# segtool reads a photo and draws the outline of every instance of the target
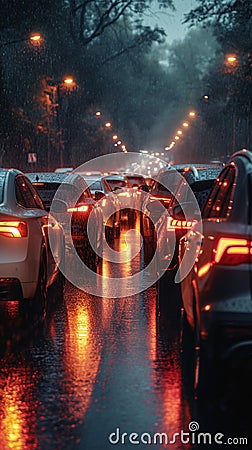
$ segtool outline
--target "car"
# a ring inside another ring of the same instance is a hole
[[[121,212],[119,206],[118,197],[114,195],[113,190],[111,186],[106,179],[107,178],[97,175],[86,175],[84,172],[83,176],[95,201],[100,201],[101,208],[102,210],[106,236],[109,241],[113,240],[114,237],[119,237],[120,233]]]
[[[163,314],[180,314],[181,303],[180,288],[180,284],[177,282],[176,277],[178,270],[178,255],[179,243],[182,236],[193,226],[196,221],[201,219],[201,211],[216,180],[210,177],[210,179],[198,180],[190,185],[184,180],[178,188],[171,202],[170,207],[166,214],[162,215],[156,224],[156,231],[158,235],[156,242],[157,251],[159,255],[157,262],[156,268],[159,279],[157,286],[157,312],[159,316]]]
[[[54,172],[57,173],[69,173],[73,172],[74,169],[71,167],[59,167],[61,168],[56,168]]]
[[[124,175],[128,182],[129,186],[137,189],[138,188],[143,185],[146,185],[145,177],[144,176],[140,174],[132,173],[125,172]]]
[[[128,182],[128,185],[134,190],[132,194],[134,200],[135,218],[140,217],[142,209],[144,198],[144,197],[141,192],[149,192],[149,188],[146,182],[145,178],[142,174],[125,172],[124,175]]]
[[[135,220],[135,200],[134,191],[127,179],[123,174],[117,174],[113,173],[103,177],[108,183],[116,195],[119,208],[121,212],[121,220],[127,219],[129,225],[133,225]]]
[[[97,256],[102,254],[103,238],[103,230],[102,213],[101,208],[95,206],[95,202],[87,184],[81,175],[74,173],[55,173],[51,172],[45,173],[40,173],[28,173],[27,175],[39,193],[47,209],[50,210],[52,202],[54,198],[60,199],[66,203],[67,207],[67,214],[62,216],[62,222],[66,235],[66,242],[70,251],[76,250],[81,259],[96,271],[97,264],[102,259]],[[93,249],[90,243],[87,230],[87,226],[89,219],[93,222],[89,229],[95,230],[96,236],[92,238],[96,244],[97,254]],[[71,220],[70,226],[68,228],[69,220]],[[71,234],[66,230],[71,229]]]
[[[21,301],[24,299],[33,300],[45,312],[48,287],[55,283],[60,289],[59,295],[62,296],[63,280],[60,269],[64,267],[65,251],[65,242],[63,229],[60,225],[45,209],[42,201],[36,190],[26,176],[18,170],[0,168],[0,245],[1,249],[0,256],[0,298],[4,300],[12,299]],[[49,228],[52,239],[49,243]],[[51,244],[53,239],[53,250]]]
[[[171,166],[160,171],[149,193],[146,197],[142,207],[141,222],[141,232],[144,244],[144,256],[145,264],[148,264],[152,258],[156,248],[156,227],[160,227],[160,217],[165,210],[169,211],[169,215],[172,215],[172,208],[175,208],[178,201],[186,203],[191,195],[192,190],[188,189],[188,186],[191,186],[198,181],[202,181],[201,189],[205,189],[203,180],[214,180],[220,172],[221,168],[214,165],[208,165],[198,164],[197,166],[183,165]],[[165,224],[166,231],[173,231],[173,227],[169,227]],[[167,237],[165,237],[165,242],[167,241]],[[195,189],[198,184],[195,184]],[[199,189],[200,183],[197,188]]]
[[[195,378],[195,388],[202,394],[207,378],[207,369],[212,368],[214,359],[218,358],[222,360],[236,357],[252,348],[252,241],[252,153],[246,150],[234,154],[221,172],[210,193],[202,212],[202,222],[196,223],[191,230],[180,239],[179,248],[179,267],[183,308],[183,328],[185,336],[190,330],[193,337],[194,348],[198,349],[198,357],[194,366]]]

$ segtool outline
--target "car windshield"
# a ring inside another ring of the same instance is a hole
[[[155,181],[153,185],[152,190],[157,191],[159,191],[163,193],[168,193],[170,194],[175,192],[176,191],[179,180],[178,176],[176,171],[172,171],[171,173],[166,173],[161,177],[160,177],[159,181]]]
[[[3,201],[4,185],[5,180],[6,176],[6,173],[5,172],[1,172],[0,175],[0,203],[4,202]]]
[[[127,178],[131,186],[132,188],[132,186],[136,186],[137,184],[137,186],[146,184],[144,178],[139,176],[128,176],[127,174]]]
[[[107,179],[107,181],[113,190],[116,188],[125,188],[126,186],[126,182],[123,180],[111,179]]]
[[[39,183],[34,183],[34,185],[39,193],[40,196],[42,200],[46,206],[50,206],[53,200],[55,194],[57,190],[61,185],[61,183],[49,183],[37,182]]]
[[[46,207],[51,206],[51,204],[55,195],[55,194],[59,187],[60,187],[60,192],[58,196],[57,194],[57,198],[62,198],[66,203],[71,205],[76,203],[77,191],[75,187],[75,186],[69,184],[59,183],[44,183],[40,182],[42,183],[36,183],[34,184],[42,199]]]

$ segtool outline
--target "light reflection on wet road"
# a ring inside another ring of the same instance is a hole
[[[148,433],[165,432],[171,437],[173,433],[183,430],[187,433],[191,415],[189,401],[183,393],[182,373],[180,361],[178,319],[170,317],[164,324],[156,320],[154,288],[131,297],[109,299],[93,297],[78,290],[68,283],[65,289],[64,301],[58,303],[52,291],[50,300],[56,304],[51,308],[44,326],[39,326],[34,315],[23,312],[15,303],[1,305],[1,324],[2,350],[0,364],[0,450],[29,450],[33,449],[50,450],[103,450],[113,448],[131,449],[135,447],[126,439],[126,444],[111,445],[107,437],[119,428],[121,433]],[[104,262],[103,272],[108,276],[122,276],[138,269],[142,263],[139,253],[132,263],[126,263],[120,267]],[[168,446],[139,444],[137,448],[155,448],[186,449],[191,447],[179,443]],[[113,433],[112,440],[116,441],[117,436]],[[121,286],[114,286],[119,293]],[[118,249],[123,243],[117,242]],[[8,332],[15,329],[17,333]]]

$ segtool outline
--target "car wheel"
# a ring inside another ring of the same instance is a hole
[[[46,256],[44,251],[41,258],[41,259],[39,271],[38,278],[37,286],[35,296],[35,301],[36,305],[35,305],[38,309],[43,318],[46,314],[47,298],[47,271]]]
[[[203,341],[200,334],[200,330],[199,321],[197,316],[195,316],[194,321],[194,328],[193,332],[194,340],[193,369],[193,380],[194,398],[201,402],[203,405],[208,402],[214,392],[215,382],[216,369],[215,360],[212,350],[212,342],[210,338],[205,341]]]

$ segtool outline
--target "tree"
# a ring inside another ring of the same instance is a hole
[[[79,102],[75,98],[74,113],[71,103],[68,110],[68,118],[66,136],[71,136],[72,143],[79,137],[79,142],[84,140],[80,136],[89,134],[84,129],[87,124],[86,113],[92,104],[104,104],[104,108],[116,115],[118,110],[112,105],[105,105],[106,93],[106,86],[100,86],[100,80],[104,80],[107,67],[116,67],[116,58],[124,65],[126,70],[127,63],[123,59],[128,59],[141,48],[140,57],[149,52],[153,42],[161,42],[164,36],[163,30],[144,26],[143,21],[144,15],[154,0],[137,0],[125,1],[113,0],[105,1],[95,0],[79,1],[47,0],[43,2],[36,0],[31,4],[29,0],[25,0],[20,3],[11,0],[7,2],[0,0],[1,11],[0,26],[0,45],[15,40],[20,40],[20,44],[5,46],[0,58],[2,65],[2,80],[0,94],[2,117],[7,116],[13,107],[21,108],[23,112],[19,119],[30,121],[33,125],[35,136],[36,146],[44,148],[45,138],[51,135],[53,140],[54,131],[46,112],[41,95],[36,95],[35,88],[38,80],[44,77],[52,77],[55,84],[59,83],[63,75],[68,71],[74,73],[79,85]],[[37,49],[37,54],[32,54],[23,41],[30,31],[35,29],[40,30],[45,39],[44,45]],[[174,6],[172,0],[158,0],[160,7],[165,8]],[[3,140],[6,135],[5,126],[6,122],[2,119],[0,133]],[[79,133],[70,133],[70,129],[79,130]],[[122,124],[123,120],[115,118],[115,122]],[[40,109],[41,119],[36,110],[38,105]],[[102,56],[97,52],[103,47]],[[38,98],[42,99],[42,107]],[[133,85],[135,80],[131,77]]]
[[[138,31],[143,28],[141,19],[146,11],[148,10],[153,2],[153,0],[78,0],[69,0],[70,16],[70,23],[72,35],[75,41],[79,41],[86,45],[93,41],[97,37],[101,36],[106,29],[120,20],[122,25],[121,19],[125,18],[137,24]],[[174,8],[173,0],[158,0],[159,6],[161,8]]]
[[[222,153],[227,154],[239,148],[251,146],[252,140],[251,126],[252,122],[252,106],[251,102],[252,90],[252,51],[251,47],[252,35],[252,4],[250,0],[201,0],[199,6],[189,12],[185,19],[192,26],[199,23],[205,26],[210,26],[220,45],[220,57],[214,71],[209,73],[204,81],[209,91],[209,104],[214,105],[216,110],[211,113],[212,107],[207,110],[209,114],[205,114],[205,126],[215,130],[216,138],[216,146],[222,142]],[[228,58],[231,54],[233,61]],[[218,86],[222,86],[221,91]]]

